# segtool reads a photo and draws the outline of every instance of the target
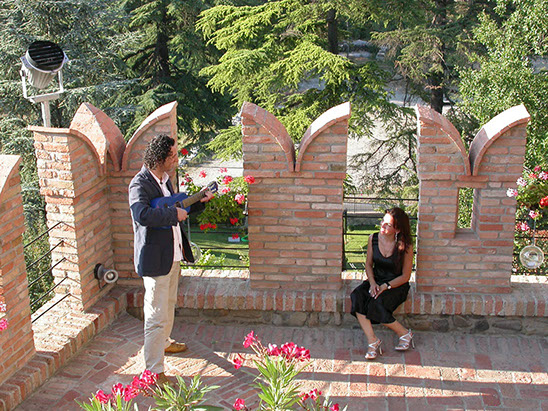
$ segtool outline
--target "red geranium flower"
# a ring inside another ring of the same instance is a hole
[[[253,177],[254,176],[248,175],[244,177],[244,179],[248,184],[252,184],[255,183],[255,178]]]
[[[224,176],[223,180],[223,184],[228,185],[229,183],[233,181],[233,177],[232,177],[229,175],[225,176]]]
[[[239,219],[237,218],[230,218],[230,222],[233,226],[234,225],[237,223],[238,223]]]
[[[187,149],[186,148],[182,148],[180,151],[181,155],[185,156],[189,153]]]

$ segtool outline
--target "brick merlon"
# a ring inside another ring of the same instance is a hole
[[[351,114],[351,106],[350,102],[345,102],[328,110],[318,117],[309,127],[306,131],[301,141],[298,157],[296,163],[295,171],[300,171],[302,161],[307,149],[314,139],[329,127],[330,127],[340,122],[344,122],[347,124]]]
[[[477,175],[480,167],[479,166],[487,149],[503,134],[510,129],[523,124],[527,124],[530,119],[530,115],[524,105],[522,104],[513,107],[497,115],[486,124],[482,128],[475,137],[470,146],[470,161],[473,175]],[[527,136],[523,135],[524,145]]]
[[[469,158],[465,148],[460,134],[453,124],[442,115],[429,107],[418,105],[416,107],[418,138],[419,145],[428,143],[428,136],[422,132],[423,128],[428,127],[439,130],[441,133],[437,134],[436,138],[445,137],[448,139],[448,143],[453,143],[456,153],[460,153],[462,158],[466,175],[470,175],[471,173]]]
[[[19,173],[19,165],[21,161],[21,157],[17,155],[0,155],[0,199],[3,203],[4,201],[3,197],[6,190],[9,190],[9,181],[14,175]]]
[[[122,160],[122,170],[124,171],[128,169],[129,157],[133,150],[133,146],[138,142],[143,134],[145,134],[148,129],[153,126],[159,121],[170,117],[171,123],[177,123],[177,112],[176,110],[178,103],[174,101],[160,107],[156,110],[144,120],[128,142]],[[177,135],[170,136],[176,140],[177,140]],[[172,129],[177,130],[173,126]]]
[[[89,103],[82,103],[78,109],[70,125],[70,129],[79,131],[83,134],[89,136],[97,151],[102,162],[105,162],[107,153],[108,153],[114,165],[115,171],[120,171],[121,167],[123,154],[126,146],[122,133],[111,118],[102,111]]]
[[[263,127],[274,140],[284,153],[286,157],[289,172],[294,171],[295,165],[295,149],[293,141],[283,125],[274,115],[262,108],[250,102],[244,102],[240,112],[241,117],[250,120]]]

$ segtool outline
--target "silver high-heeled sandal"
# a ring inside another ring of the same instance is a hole
[[[368,345],[368,350],[365,356],[366,359],[371,360],[377,358],[378,355],[382,355],[383,354],[381,345],[382,341],[379,339],[373,343],[369,344]]]
[[[414,335],[410,329],[409,329],[407,333],[400,337],[399,336],[399,341],[397,347],[396,345],[395,350],[400,351],[406,351],[409,349],[410,345],[415,349],[415,345],[413,339]]]

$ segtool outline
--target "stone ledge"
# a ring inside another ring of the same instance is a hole
[[[36,353],[29,362],[0,386],[0,410],[12,410],[65,364],[89,341],[112,322],[126,307],[127,298],[123,288],[119,287],[113,289],[90,309],[83,313],[73,309],[67,299],[55,306],[53,300],[40,310],[45,313],[33,324],[34,339]],[[52,307],[49,311],[45,312],[46,307]]]
[[[279,289],[275,290],[259,290],[250,288],[248,271],[196,270],[187,269],[182,271],[177,304],[180,309],[209,310],[296,312],[335,313],[342,315],[350,313],[350,292],[362,282],[358,278],[362,274],[349,272],[344,272],[343,287],[337,291],[296,291]],[[412,281],[409,297],[405,304],[397,310],[395,314],[430,315],[465,315],[519,317],[548,317],[548,278],[539,276],[512,276],[512,294],[450,294],[418,293]],[[143,288],[128,289],[128,308],[141,308],[143,304]]]

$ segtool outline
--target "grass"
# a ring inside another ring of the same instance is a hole
[[[347,232],[344,236],[345,264],[345,269],[349,270],[360,269],[364,268],[369,235],[378,231],[378,227],[374,226],[347,226]]]
[[[232,243],[227,240],[234,234],[238,234],[241,238],[242,234],[238,228],[230,226],[220,226],[215,230],[211,230],[206,232],[191,230],[190,240],[201,248],[203,255],[210,255],[213,257],[203,258],[193,267],[200,266],[214,267],[221,266],[228,268],[235,268],[240,267],[244,268],[248,266],[248,244],[245,242]]]

